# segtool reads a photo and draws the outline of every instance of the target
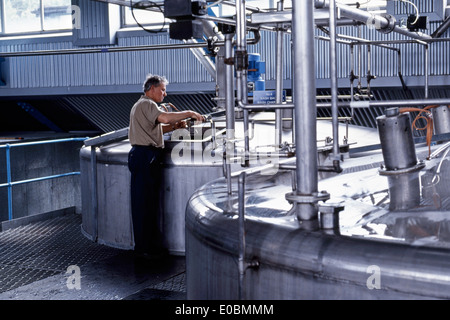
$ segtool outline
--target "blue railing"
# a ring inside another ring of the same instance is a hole
[[[12,186],[16,185],[39,181],[45,180],[74,175],[80,175],[80,172],[72,172],[60,174],[29,179],[17,181],[12,182],[11,166],[11,162],[10,158],[11,148],[16,147],[23,147],[35,145],[41,145],[46,144],[66,142],[77,141],[84,141],[89,138],[64,138],[66,139],[61,139],[41,141],[32,142],[24,143],[10,144],[0,145],[0,149],[6,149],[6,161],[7,179],[7,183],[0,184],[0,188],[3,187],[8,187],[8,219],[11,220],[13,219],[12,194]]]

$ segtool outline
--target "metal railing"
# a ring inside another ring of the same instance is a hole
[[[16,185],[39,181],[47,180],[52,179],[74,175],[80,175],[80,172],[71,172],[48,176],[16,181],[12,181],[11,166],[11,148],[16,147],[23,147],[35,145],[41,145],[46,144],[66,142],[79,141],[84,141],[89,138],[64,138],[66,139],[61,139],[42,141],[29,142],[25,143],[10,144],[0,145],[0,149],[6,149],[6,166],[7,182],[0,184],[0,188],[7,187],[8,191],[8,221],[13,219],[12,192],[12,187]]]

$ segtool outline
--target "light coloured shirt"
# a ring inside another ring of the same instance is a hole
[[[131,145],[152,146],[163,148],[164,146],[164,142],[162,129],[162,125],[157,120],[158,116],[163,112],[153,100],[143,94],[140,99],[135,103],[130,113],[129,133],[128,136]]]

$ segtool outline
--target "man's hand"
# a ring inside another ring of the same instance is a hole
[[[183,120],[182,121],[176,122],[173,126],[173,130],[175,130],[185,128],[187,127],[187,122]]]
[[[194,111],[193,110],[191,117],[192,118],[199,122],[203,122],[205,121],[205,117],[202,115]]]

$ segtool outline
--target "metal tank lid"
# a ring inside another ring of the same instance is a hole
[[[415,245],[450,247],[450,159],[437,158],[427,162],[422,170],[392,177],[381,175],[379,167],[352,171],[319,181],[319,189],[327,191],[332,197],[327,202],[343,204],[344,209],[339,216],[339,228],[336,233],[342,236]],[[281,170],[273,175],[256,175],[246,178],[245,197],[245,216],[247,220],[262,221],[269,224],[291,226],[298,229],[298,222],[291,212],[292,206],[285,198],[286,193],[293,192],[290,172]],[[227,191],[225,179],[218,179],[203,186],[194,195],[196,205],[207,208],[202,215],[220,215],[226,218],[237,219],[238,209],[237,180],[232,183],[233,191],[230,196]],[[418,203],[410,202],[406,197],[418,196]],[[425,146],[419,155],[426,154]]]

